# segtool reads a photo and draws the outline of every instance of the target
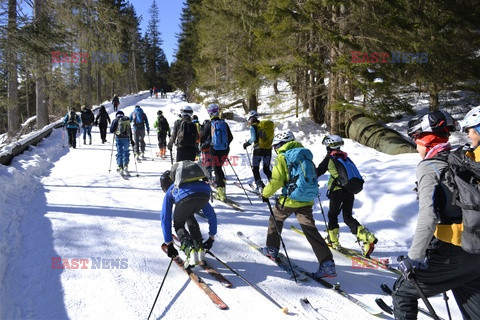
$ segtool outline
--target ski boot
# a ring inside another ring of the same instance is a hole
[[[378,242],[378,239],[363,226],[359,225],[357,229],[357,235],[358,241],[362,241],[363,243],[363,253],[365,257],[369,258],[374,249],[374,245]]]
[[[262,180],[258,180],[254,183],[256,183],[256,187],[257,186],[255,191],[259,193],[261,195],[263,191],[263,190],[265,187],[265,185]]]
[[[324,277],[332,278],[337,276],[335,268],[335,264],[333,260],[329,260],[321,263],[318,270],[314,275],[317,278],[326,278]]]
[[[267,246],[261,248],[262,253],[267,256],[271,259],[275,261],[277,258],[279,251],[279,249],[271,246]]]
[[[181,250],[185,253],[186,257],[184,263],[184,268],[187,269],[193,266],[190,262],[192,258],[191,256],[194,255],[194,252],[192,252],[193,248],[192,239],[191,241],[190,237],[185,237],[185,238],[181,240],[181,244],[180,249]]]
[[[217,187],[216,191],[215,196],[216,199],[221,201],[225,201],[226,199],[225,187]]]
[[[327,230],[328,232],[328,237],[327,239],[330,246],[335,249],[339,249],[340,248],[339,239],[339,228],[336,228],[332,230]]]

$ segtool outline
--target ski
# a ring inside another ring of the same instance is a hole
[[[235,181],[234,184],[236,186],[243,190],[245,190],[256,195],[257,196],[261,196],[259,192],[254,189],[256,188],[252,188],[252,186],[253,185],[249,184],[250,188],[245,188],[237,181]]]
[[[117,173],[125,180],[128,180],[129,175],[125,174],[124,170],[121,170],[117,169]]]
[[[374,309],[349,294],[340,288],[340,284],[338,282],[333,284],[322,278],[315,277],[314,273],[308,271],[292,262],[292,269],[290,266],[285,255],[279,253],[275,261],[277,264],[279,266],[291,275],[293,275],[293,273],[297,274],[297,280],[299,280],[299,275],[304,279],[299,281],[304,281],[312,279],[327,289],[331,289],[343,297],[354,303],[372,315],[377,316],[381,316],[382,312]],[[260,252],[260,253],[268,258],[273,261],[271,258],[263,254],[260,247],[252,241],[246,237],[241,231],[237,232],[237,236],[253,248]]]
[[[213,198],[216,200],[220,201],[225,204],[233,208],[235,210],[244,212],[242,211],[244,211],[239,204],[232,200],[228,198],[227,198],[224,200],[223,201],[216,198],[215,197],[216,192],[212,190]]]
[[[233,284],[222,275],[219,271],[214,268],[205,260],[203,261],[205,263],[201,264],[201,267],[216,280],[225,287],[229,288],[233,286]],[[174,240],[175,240],[174,243],[179,249],[180,245],[180,241],[179,239],[176,235],[172,235]]]
[[[366,265],[371,267],[374,266],[378,267],[378,268],[387,270],[398,275],[401,275],[401,272],[388,264],[384,262],[371,257],[367,258],[359,251],[352,249],[342,247],[335,249],[329,245],[330,248],[343,255],[353,260],[353,259],[361,265]],[[296,234],[304,235],[303,231],[299,230],[299,229],[292,225],[290,227]],[[328,240],[327,243],[328,245]]]
[[[301,298],[300,301],[300,303],[304,310],[313,317],[317,319],[328,319],[323,316],[315,309],[313,307],[307,298]]]
[[[375,301],[380,308],[385,312],[391,315],[393,315],[393,311],[392,307],[388,305],[380,298],[376,298]]]
[[[392,290],[387,284],[383,283],[380,286],[380,287],[384,293],[390,296],[394,293],[393,292]],[[429,311],[420,307],[418,307],[418,312],[430,317],[433,318]],[[381,298],[377,298],[376,300],[377,304],[381,303],[385,304],[385,306],[393,310],[393,309],[393,308],[387,305]],[[380,300],[380,302],[377,302],[377,300]],[[444,319],[440,318],[438,319],[442,320]],[[393,314],[393,311],[392,312],[391,314]]]
[[[264,254],[261,249],[261,247],[256,244],[242,233],[241,231],[237,231],[237,236],[241,239],[247,244],[251,247],[270,260],[274,262],[281,268],[289,274],[292,278],[296,277],[298,281],[305,281],[309,280],[308,276],[304,275],[294,269],[296,265],[292,262],[292,268],[290,268],[288,261],[286,261],[286,257],[281,253],[278,254],[277,259],[273,259],[269,256]],[[285,259],[281,259],[284,257]]]
[[[185,269],[183,260],[177,255],[173,260],[177,266],[185,272],[190,278],[194,282],[200,287],[216,306],[220,309],[228,309],[228,307],[214,291],[190,268]],[[163,251],[167,254],[167,246],[165,243],[161,245]]]

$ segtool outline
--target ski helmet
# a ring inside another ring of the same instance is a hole
[[[116,113],[116,117],[123,117],[124,116],[124,112],[123,111],[119,111]]]
[[[193,113],[193,109],[189,106],[185,106],[181,111],[181,115],[184,116],[191,116]]]
[[[216,104],[209,104],[207,107],[207,111],[210,116],[214,115],[217,116],[219,111],[219,106]]]
[[[412,139],[416,139],[420,135],[424,133],[431,133],[439,135],[448,137],[450,133],[456,130],[456,122],[449,113],[443,110],[435,110],[437,111],[430,112],[424,115],[418,116],[414,118],[408,122],[408,128],[407,133]]]
[[[480,134],[480,106],[478,106],[469,111],[465,116],[464,119],[459,121],[460,131],[465,132],[470,128],[474,127],[479,134]]]
[[[295,138],[293,134],[290,130],[287,130],[277,134],[274,138],[272,142],[272,145],[275,149],[281,146],[287,142],[295,140]]]
[[[257,111],[253,110],[251,110],[247,115],[247,121],[249,121],[252,117],[257,118],[258,118],[258,114]]]
[[[337,135],[326,135],[322,141],[322,144],[332,149],[339,149],[343,144],[344,146],[344,142],[341,136]]]
[[[164,114],[163,113],[161,110],[158,110],[157,112],[157,116],[158,114],[159,116]]]
[[[167,170],[161,175],[160,180],[160,184],[163,191],[166,192],[168,189],[173,183],[173,181],[170,176],[171,173],[170,170]]]

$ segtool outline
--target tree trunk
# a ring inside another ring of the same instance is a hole
[[[13,38],[17,28],[17,16],[16,12],[17,2],[16,0],[9,0],[8,7],[8,19],[7,36],[10,50],[6,50],[6,52],[8,70],[8,132],[10,137],[13,137],[15,133],[20,127],[20,122],[18,101],[17,56],[17,50],[14,49]]]
[[[49,60],[48,61],[48,57],[41,54],[37,54],[36,61],[36,78],[35,76],[36,84],[36,106],[37,128],[40,129],[49,124],[48,109],[47,98],[46,94],[47,86],[47,78],[46,76],[48,72],[47,64]],[[34,7],[34,22],[39,25],[42,25],[42,21],[46,16],[45,0],[35,0]]]
[[[245,110],[245,113],[248,113],[248,111],[253,110],[257,110],[258,106],[257,94],[252,92],[253,93],[249,93],[247,101],[247,106],[248,110]]]
[[[429,85],[429,111],[433,111],[438,110],[439,106],[439,92],[438,85],[434,84],[430,84],[432,85]]]
[[[274,93],[277,95],[280,93],[278,89],[278,81],[274,81],[273,85]]]

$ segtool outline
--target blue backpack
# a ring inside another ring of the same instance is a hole
[[[136,128],[137,127],[142,127],[145,121],[144,116],[143,110],[140,108],[135,108],[134,112],[134,116],[133,116]]]
[[[211,122],[211,144],[214,149],[219,151],[223,150],[227,150],[229,145],[228,140],[228,138],[227,125],[225,121],[221,119],[217,120],[215,120]]]
[[[331,186],[330,191],[332,191],[337,184],[347,191],[353,194],[356,194],[363,190],[364,181],[361,175],[356,166],[348,156],[346,159],[341,158],[337,158],[332,156],[331,158],[334,163],[338,173],[338,177],[334,181]]]
[[[285,153],[285,158],[288,170],[289,180],[287,184],[283,187],[282,194],[286,195],[290,198],[297,201],[306,202],[313,201],[318,194],[318,184],[316,170],[315,166],[312,160],[313,159],[313,155],[309,149],[301,147],[288,150]]]

